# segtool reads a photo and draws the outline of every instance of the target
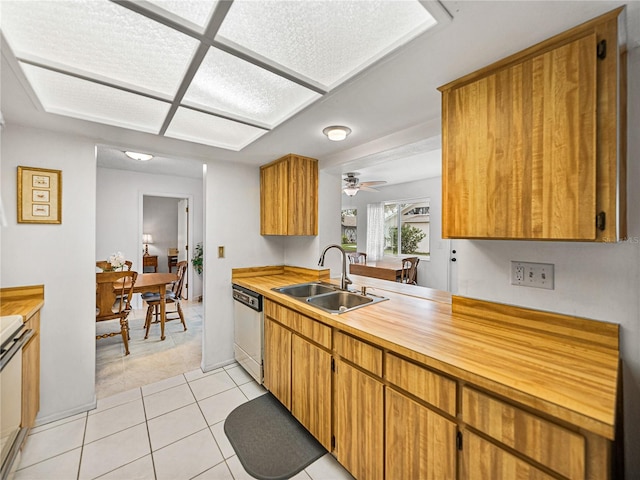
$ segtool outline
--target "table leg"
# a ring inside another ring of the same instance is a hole
[[[165,295],[166,290],[166,286],[162,285],[161,289],[159,290],[160,300],[160,315],[161,321],[160,319],[161,325],[161,341],[165,339],[165,334],[164,329],[165,331],[166,308]]]

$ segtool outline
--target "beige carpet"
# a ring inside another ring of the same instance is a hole
[[[182,305],[188,330],[185,332],[179,320],[168,321],[165,326],[166,339],[160,342],[160,324],[152,324],[148,340],[144,339],[144,320],[146,309],[135,309],[129,318],[131,340],[129,342],[130,355],[125,356],[122,339],[120,335],[104,339],[96,340],[96,394],[98,399],[155,382],[199,368],[201,363],[202,337],[202,303],[183,301]],[[96,323],[96,334],[112,331],[118,331],[119,325],[117,321]]]

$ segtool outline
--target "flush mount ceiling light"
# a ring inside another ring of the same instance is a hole
[[[125,155],[132,159],[140,161],[148,161],[152,159],[154,155],[142,153],[130,151],[124,151]]]
[[[239,151],[356,75],[439,23],[450,22],[450,15],[435,1],[360,0],[299,2],[285,1],[261,2],[205,0],[189,1],[147,0],[143,2],[74,0],[65,2],[38,2],[38,8],[33,8],[33,2],[2,1],[2,33],[24,77],[45,112],[77,118],[235,151]]]
[[[330,139],[328,140],[337,141],[341,141],[345,139],[350,134],[352,130],[345,126],[330,126],[323,129],[323,133]]]

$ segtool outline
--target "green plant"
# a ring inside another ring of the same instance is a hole
[[[202,274],[203,266],[203,246],[202,241],[196,244],[192,258],[192,264],[197,274]]]
[[[401,230],[401,253],[404,254],[416,253],[419,242],[426,237],[426,233],[420,229],[403,223]],[[393,227],[388,229],[391,237],[392,249],[394,254],[398,254],[398,231],[397,227]]]

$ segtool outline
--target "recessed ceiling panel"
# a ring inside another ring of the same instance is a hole
[[[20,64],[26,76],[47,113],[48,112],[151,133],[158,134],[169,108],[170,104],[95,83],[26,64]]]
[[[178,109],[165,134],[166,136],[227,149],[238,151],[264,134],[268,131],[251,126],[235,122],[182,107]]]
[[[10,1],[2,1],[2,27],[9,43],[18,58],[45,60],[72,67],[89,74],[93,73],[124,83],[167,95],[174,95],[189,64],[198,42],[191,38],[109,1],[82,0],[66,1]]]
[[[219,31],[218,36],[256,53],[327,87],[332,88],[412,38],[436,24],[436,20],[418,1],[396,0],[338,1],[323,0],[293,1],[282,0],[266,1],[236,0],[231,7]]]
[[[202,31],[208,22],[215,7],[218,2],[215,0],[203,1],[205,0],[146,0],[166,10],[199,26]]]
[[[226,112],[235,117],[272,128],[305,106],[319,98],[319,94],[259,67],[212,47],[207,54],[184,97],[185,104],[219,112]]]

